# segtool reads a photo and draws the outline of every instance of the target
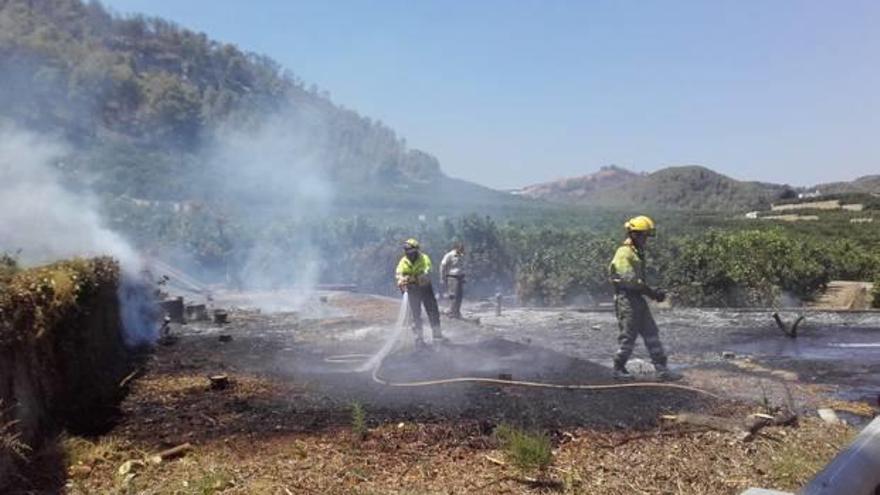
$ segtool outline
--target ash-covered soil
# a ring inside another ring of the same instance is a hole
[[[790,325],[800,315],[806,316],[793,340],[782,333],[771,317],[772,311],[738,310],[662,309],[654,312],[671,366],[684,374],[688,382],[742,400],[785,399],[790,393],[801,408],[816,408],[833,397],[877,403],[880,392],[880,312],[828,312],[792,309],[779,311],[784,322]],[[513,340],[533,343],[576,357],[609,366],[616,344],[616,321],[612,312],[559,310],[509,309],[498,318],[489,306],[471,305],[471,315],[481,318],[483,330]],[[651,370],[643,344],[639,343],[635,353],[637,370]]]
[[[320,407],[348,407],[355,402],[367,405],[387,418],[440,417],[519,421],[563,425],[644,426],[654,424],[658,415],[668,411],[719,406],[705,395],[682,390],[651,388],[592,391],[550,390],[512,386],[460,383],[413,388],[391,387],[377,383],[371,373],[355,371],[365,358],[355,356],[343,363],[336,357],[375,354],[394,333],[400,300],[348,293],[324,293],[307,300],[298,312],[264,313],[253,310],[234,310],[226,326],[195,322],[178,329],[179,342],[168,352],[182,356],[178,359],[218,371],[226,369],[272,377],[305,386]],[[684,375],[680,384],[698,387],[716,395],[749,403],[770,401],[808,410],[838,398],[876,403],[880,389],[880,313],[808,312],[795,340],[784,335],[766,312],[680,309],[654,311],[672,367]],[[465,321],[443,319],[444,334],[451,342],[419,351],[404,346],[384,359],[378,374],[387,381],[402,383],[464,377],[480,377],[562,384],[611,384],[610,363],[616,347],[617,323],[612,312],[513,308],[496,317],[491,305],[467,304]],[[629,367],[643,381],[652,381],[653,371],[640,341]],[[780,313],[789,323],[799,314],[795,310]],[[230,335],[232,342],[220,342],[219,335]]]
[[[657,317],[674,366],[685,375],[680,384],[699,387],[732,400],[718,401],[688,390],[651,388],[587,391],[463,383],[407,388],[379,384],[370,372],[356,372],[364,357],[338,358],[345,355],[374,353],[393,330],[399,300],[330,292],[293,312],[268,314],[250,310],[232,309],[229,324],[193,323],[174,329],[175,342],[158,346],[130,388],[118,426],[96,439],[64,439],[67,472],[52,485],[71,493],[536,493],[738,493],[750,485],[792,490],[810,478],[853,435],[853,428],[827,426],[814,417],[813,406],[835,398],[839,388],[852,386],[851,367],[872,365],[828,359],[830,370],[818,385],[797,368],[801,354],[774,361],[769,344],[784,339],[766,315],[689,311],[659,312]],[[470,304],[467,316],[481,319],[481,324],[444,320],[444,331],[452,343],[417,352],[405,348],[387,357],[378,373],[382,379],[400,383],[467,376],[571,384],[608,384],[616,331],[612,314],[516,309],[495,318],[491,309]],[[742,444],[735,435],[666,424],[658,420],[659,415],[691,410],[739,419],[761,410],[762,402],[793,403],[803,415],[799,428],[769,428],[752,443]],[[554,460],[545,485],[534,484],[510,466],[492,431],[503,422],[546,433],[552,441]],[[803,336],[840,330],[838,345],[872,337],[872,319],[822,314],[803,328]],[[119,474],[123,463],[187,442],[193,447],[180,459],[134,467],[128,474]],[[227,374],[230,387],[211,390],[209,375]],[[364,431],[361,439],[352,412],[355,402],[364,410]],[[636,361],[632,366],[646,383],[651,381],[651,365]],[[870,416],[874,410],[862,401],[860,412]],[[723,350],[734,352],[734,358],[721,358]],[[752,337],[765,338],[756,348]]]

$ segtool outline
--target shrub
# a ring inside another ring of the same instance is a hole
[[[698,306],[767,306],[777,304],[783,293],[787,292],[800,298],[809,298],[830,280],[832,274],[823,245],[777,230],[726,232],[712,231],[704,235],[682,240],[679,253],[662,274],[666,285],[675,291],[681,303]]]
[[[366,414],[364,408],[359,402],[353,402],[351,408],[351,423],[353,439],[356,443],[363,441],[367,437]]]
[[[502,449],[508,462],[519,470],[523,475],[531,472],[544,473],[553,461],[550,439],[544,434],[527,432],[509,425],[501,425],[496,429],[495,434],[501,444]]]

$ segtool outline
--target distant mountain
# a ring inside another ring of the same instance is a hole
[[[528,186],[516,192],[517,194],[533,198],[545,199],[558,202],[585,203],[590,203],[592,198],[600,194],[603,190],[622,186],[637,179],[642,175],[613,165],[600,168],[597,172],[584,176],[569,178]]]
[[[861,177],[849,182],[838,182],[822,184],[818,185],[813,188],[823,194],[863,193],[880,194],[880,175],[870,175]]]
[[[649,174],[640,174],[617,167],[604,167],[593,174],[525,187],[516,193],[529,197],[555,202],[599,206],[628,207],[653,207],[698,210],[739,210],[763,208],[780,198],[793,196],[795,192],[789,186],[765,183],[740,181],[723,175],[701,166],[682,166],[665,168]]]

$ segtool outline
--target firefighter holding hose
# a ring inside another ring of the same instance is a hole
[[[396,273],[397,284],[401,291],[408,293],[408,300],[413,322],[413,330],[415,334],[417,347],[424,347],[422,324],[421,306],[424,305],[432,330],[433,340],[440,342],[445,342],[440,326],[440,315],[438,306],[431,282],[430,274],[432,267],[432,263],[428,255],[421,252],[419,242],[411,238],[403,243],[404,255],[397,264]]]
[[[642,336],[655,368],[657,378],[663,380],[672,380],[680,377],[668,370],[666,354],[659,338],[659,331],[644,296],[659,302],[665,301],[666,296],[663,290],[650,287],[646,282],[645,271],[645,250],[648,238],[655,236],[654,222],[648,216],[636,216],[625,223],[627,237],[617,250],[609,266],[610,278],[615,290],[615,311],[619,328],[619,348],[614,358],[614,378],[621,380],[629,380],[633,378],[626,368],[626,364],[632,353],[638,336]]]

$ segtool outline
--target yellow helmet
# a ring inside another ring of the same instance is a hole
[[[652,219],[646,216],[642,215],[630,219],[623,225],[628,232],[646,232],[648,236],[653,236],[655,232],[655,225]]]
[[[418,241],[414,238],[410,238],[405,241],[403,246],[404,250],[419,249],[420,245]]]

